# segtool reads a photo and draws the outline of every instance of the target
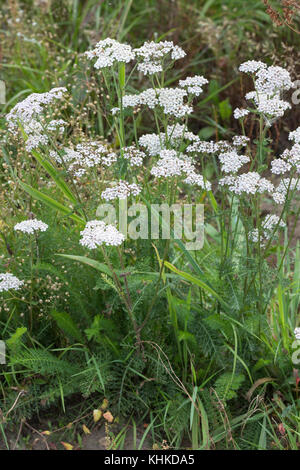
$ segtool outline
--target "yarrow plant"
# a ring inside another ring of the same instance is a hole
[[[203,94],[207,101],[209,77],[187,74],[180,64],[185,62],[186,52],[171,41],[148,41],[137,48],[108,37],[84,53],[86,96],[75,99],[73,86],[54,88],[47,93],[33,94],[15,106],[7,115],[9,144],[18,128],[24,138],[25,158],[13,167],[13,152],[9,151],[11,166],[7,186],[14,188],[11,204],[14,209],[21,202],[33,218],[47,207],[47,215],[18,222],[12,231],[29,235],[31,254],[26,284],[9,274],[0,274],[0,292],[24,287],[24,297],[12,301],[20,303],[29,319],[30,333],[35,329],[37,301],[32,291],[45,292],[35,272],[48,270],[58,283],[61,279],[72,288],[76,306],[73,313],[67,295],[60,310],[49,308],[47,319],[55,334],[64,327],[68,333],[64,345],[76,340],[76,354],[81,352],[88,364],[88,372],[72,371],[72,378],[79,377],[81,387],[91,386],[90,393],[109,390],[117,367],[126,369],[135,388],[134,397],[143,404],[145,390],[159,402],[166,389],[156,392],[155,383],[166,378],[159,341],[166,345],[185,389],[185,394],[196,397],[204,382],[212,380],[221,403],[235,397],[239,386],[250,377],[252,384],[264,377],[274,377],[277,365],[272,361],[281,347],[289,351],[293,337],[299,338],[296,315],[284,310],[288,301],[280,282],[286,278],[285,266],[299,266],[298,260],[290,260],[299,213],[297,203],[300,187],[300,126],[293,129],[282,139],[275,153],[272,138],[272,127],[291,107],[288,94],[294,86],[290,73],[283,68],[251,60],[240,65],[241,79],[247,74],[253,79],[253,87],[233,112],[235,134],[216,124],[215,138],[199,129],[201,106],[196,106]],[[176,224],[178,212],[183,208],[181,221],[187,222],[189,212],[198,215],[198,206],[205,207],[202,249],[188,247],[190,235],[196,233],[198,227]],[[18,244],[27,250],[23,237],[9,234],[13,241],[3,238],[7,252],[12,254]],[[79,126],[75,129],[72,102],[77,100],[82,104]],[[176,81],[166,77],[174,62],[179,60]],[[298,281],[296,276],[291,305],[296,313]],[[64,374],[57,374],[60,381],[58,396],[62,397]],[[66,262],[76,262],[70,275],[65,266]],[[192,398],[194,414],[201,400]],[[72,314],[78,311],[80,315],[77,328]],[[128,219],[134,228],[134,237],[127,227]],[[153,220],[157,222],[155,234],[150,230]],[[60,113],[63,101],[71,105]],[[87,314],[81,316],[82,305],[86,305]],[[272,310],[281,313],[270,320]],[[193,430],[199,427],[199,421],[192,422]],[[23,270],[23,261],[15,265]],[[221,376],[223,368],[231,372]],[[169,400],[176,398],[177,388]],[[38,241],[39,232],[46,232]],[[270,321],[270,335],[266,333]]]
[[[48,225],[45,223],[36,219],[28,219],[30,220],[25,220],[15,225],[14,228],[15,231],[20,231],[27,234],[34,234],[34,233],[39,231],[44,232],[48,229]]]
[[[18,290],[23,286],[24,282],[25,281],[20,280],[15,276],[10,273],[0,273],[0,292],[5,292],[11,290]]]

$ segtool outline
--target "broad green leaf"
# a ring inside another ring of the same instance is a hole
[[[72,255],[61,254],[57,254],[57,256],[59,256],[77,261],[92,267],[102,273],[104,273],[111,277],[113,277],[113,275],[110,269],[105,264],[92,259],[84,256]]]
[[[49,207],[60,212],[69,217],[81,225],[85,225],[85,221],[77,215],[73,213],[71,209],[63,205],[59,202],[36,189],[19,180],[18,180],[21,187],[29,194],[34,198],[39,200],[45,203]]]
[[[225,306],[228,310],[229,306],[221,297],[216,291],[204,282],[197,278],[183,271],[181,271],[174,266],[170,263],[166,261],[165,260],[164,265],[172,271],[177,274],[184,279],[198,286],[204,290],[209,293],[214,297],[224,306]]]
[[[53,165],[40,155],[37,151],[33,150],[31,152],[32,154],[35,158],[43,167],[55,182],[57,186],[63,193],[73,204],[77,205],[78,203],[74,195],[68,186],[65,182],[60,176],[58,171],[55,169]]]

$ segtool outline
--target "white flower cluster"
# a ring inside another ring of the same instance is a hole
[[[181,118],[193,112],[193,108],[184,103],[184,99],[187,95],[186,91],[180,88],[163,88],[159,90],[159,99],[158,97],[159,104],[162,108],[165,114],[173,116],[179,118]]]
[[[287,109],[291,109],[291,104],[281,99],[277,96],[270,98],[269,95],[265,95],[259,94],[259,101],[256,100],[257,110],[261,113],[267,116],[266,120],[270,126],[273,120],[277,118],[282,117]]]
[[[34,93],[30,95],[25,99],[16,105],[14,107],[6,116],[6,119],[8,123],[10,128],[13,129],[18,127],[18,120],[23,124],[29,124],[34,117],[43,113],[45,109],[45,106],[50,104],[54,101],[63,99],[64,95],[67,91],[65,87],[52,88],[49,92],[43,93]]]
[[[271,162],[271,173],[279,175],[288,172],[292,169],[298,173],[300,173],[300,144],[297,143],[293,145],[291,149],[287,149],[284,151],[279,159],[276,159]]]
[[[136,196],[141,193],[141,187],[134,183],[130,184],[126,181],[120,180],[116,185],[111,188],[108,188],[101,193],[101,197],[107,201],[117,199],[125,199],[131,195]]]
[[[296,339],[299,340],[300,340],[300,328],[298,327],[297,326],[294,330],[294,334]]]
[[[125,239],[124,235],[117,230],[113,225],[106,224],[102,221],[98,220],[92,220],[87,223],[84,230],[80,232],[81,238],[79,242],[81,245],[86,247],[90,249],[95,249],[99,246],[105,245],[110,246],[118,246],[122,244]]]
[[[134,166],[138,167],[142,166],[144,158],[146,157],[146,154],[134,146],[129,146],[131,147],[126,147],[122,150],[124,151],[123,155],[125,159],[129,161],[130,166]]]
[[[48,123],[47,128],[47,130],[52,131],[58,131],[61,135],[64,131],[65,127],[67,123],[63,120],[61,119],[57,119],[59,120],[52,120]]]
[[[185,125],[177,123],[174,125],[167,125],[167,137],[168,143],[177,148],[183,141],[197,141],[200,139],[196,135],[191,132],[189,132]],[[161,150],[165,149],[166,145],[166,136],[163,132],[159,135],[152,133],[154,134],[148,134],[142,135],[139,139],[139,145],[145,148],[150,156],[155,156],[159,154]]]
[[[89,141],[78,144],[75,149],[69,148],[63,148],[63,155],[61,155],[57,152],[53,151],[50,152],[50,156],[56,160],[60,164],[69,164],[68,171],[72,172],[76,177],[80,177],[84,175],[88,168],[92,168],[102,164],[105,167],[110,167],[113,163],[117,161],[117,155],[109,150],[106,146],[96,141]]]
[[[277,66],[269,66],[271,67],[261,68],[257,71],[255,79],[255,87],[260,93],[264,93],[270,96],[274,95],[274,94],[283,90],[289,90],[294,87],[294,85],[291,79],[289,72],[285,69],[281,67]]]
[[[15,276],[9,273],[0,273],[0,292],[8,291],[8,290],[12,289],[19,290],[24,283],[24,281],[20,280]]]
[[[132,107],[136,107],[140,105],[145,105],[152,109],[153,109],[157,106],[161,107],[165,114],[181,118],[192,112],[192,107],[184,103],[184,99],[187,95],[187,91],[180,88],[167,88],[155,89],[151,88],[135,95],[125,95],[123,98],[123,108]]]
[[[120,62],[127,63],[134,59],[135,55],[131,47],[131,46],[119,43],[119,42],[113,39],[108,38],[100,41],[96,44],[94,49],[86,52],[85,53],[88,59],[92,60],[96,58],[97,59],[94,65],[94,68],[99,69],[112,66],[116,62]]]
[[[179,143],[184,140],[190,141],[194,141],[199,140],[199,137],[188,130],[186,126],[178,123],[174,124],[176,125],[171,125],[167,126],[167,134],[169,142],[176,145],[178,143]]]
[[[42,113],[46,110],[45,105],[50,104],[55,100],[62,99],[66,90],[65,88],[54,88],[46,93],[36,93],[29,95],[26,99],[19,103],[7,114],[6,119],[8,123],[8,127],[10,131],[15,131],[20,123],[21,123],[27,136],[25,144],[25,149],[29,152],[37,148],[41,145],[48,145],[49,141],[46,131],[56,131],[58,127],[60,132],[63,132],[65,122],[62,120],[53,120],[42,125],[43,119]],[[37,116],[39,116],[40,121],[36,120]]]
[[[252,74],[258,71],[267,67],[267,65],[261,61],[249,60],[240,65],[239,69],[241,72],[248,73],[252,73]]]
[[[240,168],[246,163],[250,161],[249,157],[248,156],[238,155],[238,154],[234,149],[233,151],[222,153],[219,155],[219,159],[221,163],[221,170],[226,173],[237,173]]]
[[[294,190],[300,191],[300,182],[299,180],[294,178],[290,179],[288,178],[284,178],[286,179],[281,180],[279,184],[276,188],[272,195],[275,202],[275,203],[280,204],[284,204],[287,196],[290,191],[296,191]]]
[[[203,91],[202,85],[208,84],[208,80],[202,76],[194,76],[192,77],[188,77],[184,80],[180,80],[178,85],[182,88],[187,89],[188,93],[193,94],[191,95],[199,96]]]
[[[47,135],[39,133],[31,133],[33,134],[28,134],[27,133],[28,137],[25,143],[25,147],[28,152],[30,152],[35,149],[36,149],[41,145],[42,145],[46,146],[49,142]]]
[[[247,145],[250,140],[247,136],[241,135],[242,136],[237,135],[233,137],[232,142],[233,146],[236,147],[240,147],[247,146]]]
[[[299,126],[296,130],[289,133],[289,140],[293,140],[296,144],[300,144],[300,128]]]
[[[136,68],[145,75],[150,75],[161,72],[163,69],[163,60],[168,56],[173,60],[177,60],[183,58],[186,54],[180,46],[175,46],[172,41],[162,41],[158,42],[150,41],[145,43],[139,48],[133,50],[139,62]]]
[[[195,153],[193,152],[199,153],[212,154],[220,152],[224,152],[233,150],[231,145],[226,141],[221,141],[217,142],[211,141],[203,141],[198,138],[196,139],[195,139],[194,143],[188,146],[186,150],[189,153]]]
[[[256,243],[260,240],[262,242],[271,238],[274,228],[284,228],[286,225],[284,221],[279,219],[281,218],[280,217],[274,214],[268,214],[263,221],[261,225],[262,232],[261,233],[259,237],[259,231],[257,228],[253,230],[249,233],[249,239]],[[262,245],[265,243],[261,243]]]
[[[39,231],[44,232],[48,229],[48,225],[45,223],[39,220],[35,219],[28,219],[16,224],[14,227],[14,230],[29,234],[34,234],[34,233]]]
[[[163,147],[163,144],[165,140],[165,136],[161,134],[160,136],[156,134],[152,133],[154,134],[146,134],[142,135],[139,139],[139,145],[140,145],[145,148],[150,156],[155,156],[159,154]]]
[[[235,109],[233,114],[235,119],[241,119],[245,117],[249,114],[249,110],[240,108],[237,108]]]
[[[57,120],[52,120],[47,124],[41,125],[43,124],[35,119],[33,119],[27,123],[24,123],[24,131],[28,137],[25,143],[25,147],[28,152],[32,151],[32,150],[37,148],[41,145],[47,146],[49,142],[49,138],[45,132],[56,132],[63,133],[66,122],[61,119]]]
[[[250,172],[235,176],[227,176],[223,178],[219,181],[220,186],[227,186],[230,191],[238,195],[244,194],[253,194],[267,192],[271,193],[274,191],[274,187],[272,183],[266,179],[261,177],[258,172]]]
[[[179,156],[175,150],[162,150],[160,153],[160,158],[156,163],[151,169],[150,173],[154,176],[158,178],[164,177],[165,178],[171,177],[178,176],[178,177],[185,176],[184,182],[191,185],[196,185],[204,189],[210,190],[212,185],[208,182],[204,182],[203,176],[197,174],[190,158],[185,156],[181,154]]]
[[[278,117],[282,117],[287,109],[291,108],[290,104],[280,98],[280,93],[285,90],[289,90],[295,86],[291,79],[289,72],[284,68],[277,66],[268,66],[262,62],[248,61],[240,66],[240,70],[244,72],[254,74],[255,86],[255,91],[246,94],[246,99],[253,100],[257,108],[258,112],[264,114],[267,124],[270,126]],[[239,112],[237,114],[239,117]]]

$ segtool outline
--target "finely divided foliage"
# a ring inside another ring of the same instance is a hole
[[[99,393],[110,399],[119,414],[162,418],[164,433],[169,428],[169,407],[177,405],[178,396],[184,396],[182,425],[187,435],[202,426],[208,442],[215,408],[230,413],[228,403],[244,397],[263,383],[289,380],[293,367],[288,355],[276,362],[280,349],[290,352],[293,339],[300,339],[296,315],[299,297],[299,260],[293,259],[294,233],[299,215],[297,199],[300,188],[300,127],[290,130],[286,137],[288,145],[275,153],[271,137],[273,128],[291,107],[287,93],[295,87],[289,72],[284,68],[250,60],[240,65],[241,76],[247,73],[254,84],[232,113],[240,129],[235,136],[225,130],[219,140],[220,125],[215,139],[200,132],[194,119],[202,95],[208,92],[210,80],[200,75],[186,76],[174,82],[166,80],[167,73],[176,62],[186,57],[186,52],[171,41],[148,41],[137,48],[107,37],[85,52],[80,59],[87,80],[99,79],[100,90],[95,86],[92,107],[104,131],[98,136],[82,117],[82,125],[75,129],[73,117],[74,97],[71,83],[40,93],[32,93],[6,113],[9,178],[13,179],[11,202],[14,209],[22,200],[29,201],[26,221],[15,216],[9,239],[3,238],[8,254],[20,249],[23,261],[3,263],[0,278],[0,292],[5,316],[11,311],[7,327],[14,312],[18,312],[10,338],[12,376],[16,377],[16,364],[38,379],[33,393],[44,392],[39,398],[48,405],[59,398],[65,408],[65,397],[79,394],[92,399]],[[175,217],[169,215],[169,236],[161,236],[166,228],[162,224],[153,240],[145,235],[152,220],[151,205],[155,206],[157,221],[164,207],[177,204],[196,212],[198,203],[205,205],[203,250],[187,250],[192,226],[180,236],[175,236]],[[109,204],[119,216],[125,205],[142,204],[148,217],[135,220],[136,237],[130,239],[116,220],[107,222],[105,209]],[[282,288],[280,283],[285,277],[286,264],[294,266],[294,278]],[[17,164],[10,149],[23,145],[24,161]],[[237,426],[246,426],[248,415],[242,407]],[[250,125],[259,129],[256,139],[247,135]],[[215,439],[226,440],[229,434],[221,430]],[[213,401],[217,405],[208,416],[206,412]],[[22,298],[10,292],[22,288]],[[31,259],[27,266],[24,252]],[[166,396],[168,405],[160,405]],[[44,320],[45,330],[39,328]],[[277,316],[270,312],[280,310]]]

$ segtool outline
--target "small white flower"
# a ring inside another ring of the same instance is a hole
[[[221,170],[225,172],[226,173],[237,173],[240,168],[246,163],[250,161],[249,157],[240,155],[238,155],[236,151],[230,151],[232,152],[227,152],[219,154],[219,159],[221,163]]]
[[[30,95],[25,99],[16,105],[14,107],[6,116],[6,119],[8,123],[10,128],[17,128],[19,124],[18,121],[24,124],[29,124],[32,119],[37,115],[39,115],[44,112],[46,105],[50,105],[54,100],[61,100],[66,92],[66,88],[61,87],[51,89],[49,92],[43,93],[34,93]]]
[[[294,178],[290,179],[288,178],[284,178],[286,179],[281,180],[279,184],[276,188],[272,195],[274,200],[277,204],[284,204],[284,203],[289,192],[297,190],[298,192],[300,189],[300,184],[299,180]]]
[[[236,119],[240,119],[246,116],[250,113],[247,109],[236,108],[234,111],[234,118]]]
[[[112,115],[115,115],[119,113],[120,112],[120,108],[118,107],[114,107],[111,109]]]
[[[161,72],[163,69],[163,60],[168,56],[173,60],[177,60],[184,57],[186,55],[184,51],[179,46],[175,46],[173,42],[169,41],[163,41],[159,42],[149,41],[151,42],[146,42],[139,48],[133,50],[139,60],[137,68],[139,71],[146,75],[150,75]]]
[[[237,176],[227,176],[221,179],[218,183],[222,186],[228,186],[229,190],[239,195],[244,194],[253,194],[267,192],[271,193],[274,191],[274,187],[272,183],[266,179],[261,177],[258,172],[250,172]]]
[[[140,145],[145,148],[150,156],[155,156],[159,154],[163,147],[163,144],[165,140],[165,136],[161,134],[161,136],[160,136],[156,134],[143,134],[139,139],[139,145]]]
[[[291,165],[286,161],[282,159],[276,159],[271,162],[271,172],[278,175],[283,174],[291,170]]]
[[[208,80],[202,76],[198,76],[188,77],[184,80],[180,80],[179,83],[179,87],[187,89],[188,93],[198,96],[203,92],[203,88],[202,87],[203,85],[208,83]]]
[[[20,280],[16,277],[13,275],[9,273],[0,273],[0,292],[8,291],[8,290],[12,289],[19,290],[24,283],[24,281]]]
[[[101,193],[101,197],[107,201],[117,199],[125,199],[131,195],[136,196],[141,192],[141,187],[134,183],[130,184],[126,181],[120,180],[116,185],[111,188],[108,188]]]
[[[45,223],[39,220],[35,219],[28,219],[16,224],[14,227],[14,230],[24,232],[22,233],[32,234],[39,231],[44,232],[48,229],[48,225]]]
[[[266,64],[260,61],[250,60],[245,62],[240,65],[239,69],[241,72],[250,73],[254,73],[261,69],[265,69],[267,66]]]
[[[233,140],[233,146],[236,147],[240,147],[247,146],[247,145],[250,140],[248,137],[242,135],[240,136],[236,135],[238,136],[234,136],[232,140]]]
[[[103,245],[112,246],[118,246],[122,244],[125,239],[124,235],[117,230],[113,225],[106,224],[102,221],[96,220],[92,220],[87,223],[84,230],[80,232],[81,238],[79,242],[81,245],[86,247],[90,249],[95,249],[99,246]]]
[[[125,159],[130,161],[129,162],[130,166],[135,166],[140,167],[143,163],[143,161],[146,156],[146,154],[138,149],[134,146],[129,146],[131,147],[125,147],[123,150],[123,155]]]
[[[131,46],[119,43],[119,42],[113,39],[108,38],[98,42],[93,50],[84,52],[88,59],[92,60],[95,58],[97,59],[94,65],[94,68],[99,69],[111,66],[115,63],[122,62],[127,63],[134,59],[135,55],[131,47]]]
[[[294,334],[296,339],[299,340],[300,340],[300,328],[298,327],[297,326],[294,330]]]
[[[296,144],[300,144],[300,128],[299,126],[296,130],[289,133],[289,140],[293,140]]]

